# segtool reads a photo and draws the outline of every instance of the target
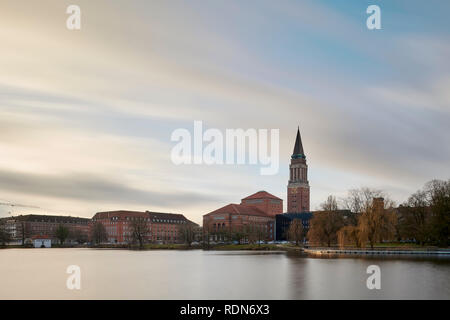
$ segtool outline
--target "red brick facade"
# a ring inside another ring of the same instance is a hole
[[[57,228],[61,225],[65,227],[69,230],[69,235],[66,243],[84,241],[88,242],[90,227],[90,219],[84,218],[65,216],[39,215],[30,214],[32,215],[22,215],[8,218],[7,221],[8,227],[14,241],[30,240],[35,237],[40,237],[45,236],[51,238],[53,242],[57,244],[58,240],[55,234]]]
[[[148,233],[145,236],[145,242],[154,243],[177,243],[181,241],[180,227],[188,223],[194,223],[185,218],[182,214],[163,213],[144,211],[146,212],[121,210],[119,211],[97,212],[92,219],[93,223],[99,222],[103,224],[107,232],[108,238],[108,242],[122,244],[131,242],[132,227],[131,226],[133,219],[144,219],[147,226]]]
[[[275,226],[275,215],[282,212],[283,205],[281,199],[270,194],[263,190],[248,197],[242,199],[241,204],[230,204],[209,213],[203,216],[203,225],[204,233],[207,233],[207,237],[211,237],[211,240],[223,240],[223,237],[227,235],[246,234],[244,241],[249,241],[248,237],[249,232],[256,232],[262,239],[259,240],[271,241],[274,240]]]
[[[265,191],[259,191],[259,192],[242,199],[240,204],[246,205],[250,205],[256,207],[270,216],[274,216],[283,212],[283,200]]]
[[[298,130],[290,165],[290,173],[287,190],[287,213],[295,213],[310,212],[310,191],[308,179],[308,167],[306,161],[306,157],[304,153],[299,130]]]

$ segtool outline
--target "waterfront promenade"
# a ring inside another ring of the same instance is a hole
[[[308,254],[317,255],[381,255],[431,255],[446,256],[450,257],[450,249],[431,249],[433,250],[421,249],[383,249],[379,248],[375,249],[344,249],[322,248],[304,248],[303,251]]]

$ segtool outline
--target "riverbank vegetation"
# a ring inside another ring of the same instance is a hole
[[[450,219],[450,181],[433,180],[429,182],[420,190],[409,197],[407,201],[398,207],[395,207],[394,202],[382,191],[365,188],[350,190],[348,196],[341,201],[341,208],[338,207],[338,203],[335,197],[331,196],[322,205],[322,211],[314,213],[307,236],[310,245],[321,246],[334,246],[363,248],[367,246],[373,248],[388,245],[394,242],[397,247],[403,242],[402,246],[432,246],[447,247],[450,243],[449,235]],[[342,214],[338,209],[347,209],[347,215]]]

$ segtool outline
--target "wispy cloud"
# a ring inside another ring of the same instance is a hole
[[[447,4],[436,3],[433,10],[423,5],[383,4],[383,30],[371,32],[365,28],[365,4],[324,1],[286,1],[262,1],[257,5],[233,1],[215,2],[191,1],[188,8],[184,2],[134,1],[79,1],[83,18],[82,31],[72,32],[65,28],[65,9],[70,1],[43,1],[33,7],[23,1],[3,1],[0,5],[0,37],[3,41],[0,56],[0,159],[0,192],[14,201],[31,199],[39,206],[51,204],[89,217],[96,210],[122,206],[137,207],[154,205],[162,210],[184,212],[198,222],[202,214],[229,201],[237,201],[248,193],[264,188],[284,198],[288,172],[287,167],[296,127],[300,124],[309,163],[313,208],[328,194],[363,184],[385,188],[399,202],[429,179],[449,176],[449,85],[450,74],[448,34]],[[175,166],[170,161],[170,132],[179,127],[190,128],[194,120],[202,120],[206,126],[221,128],[280,128],[281,172],[275,177],[262,177],[250,166]],[[408,20],[416,23],[406,28]]]

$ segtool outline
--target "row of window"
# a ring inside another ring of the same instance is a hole
[[[162,219],[156,218],[150,219],[152,218],[133,217],[127,216],[125,219],[128,221],[132,221],[139,220],[146,221],[151,222],[149,221],[156,222],[165,223],[180,224],[184,224],[187,222],[183,220],[171,219]],[[113,223],[119,221],[119,217],[115,216],[110,219]],[[93,221],[96,221],[98,219],[93,219]]]

